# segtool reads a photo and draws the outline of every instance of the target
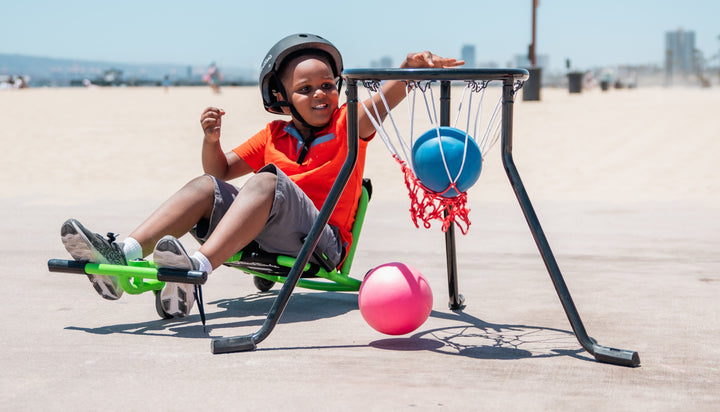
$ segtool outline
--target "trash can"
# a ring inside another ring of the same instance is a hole
[[[603,80],[600,82],[601,90],[604,91],[608,91],[610,83],[608,80]]]
[[[580,72],[572,72],[567,74],[568,78],[569,93],[581,93],[582,89],[582,85],[584,73]]]
[[[534,68],[528,68],[529,75],[529,79],[525,82],[522,89],[523,91],[523,101],[540,101],[541,75],[541,68],[536,67]]]

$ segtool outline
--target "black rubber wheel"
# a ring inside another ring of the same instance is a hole
[[[268,280],[264,278],[258,276],[254,276],[253,278],[253,282],[255,286],[259,291],[264,292],[268,291],[274,286],[276,282]]]
[[[168,314],[164,309],[162,306],[160,290],[156,290],[154,291],[155,297],[155,305],[156,311],[159,316],[164,319],[172,319],[173,315]]]

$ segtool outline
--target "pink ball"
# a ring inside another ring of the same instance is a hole
[[[400,335],[410,333],[422,325],[427,319],[432,309],[433,301],[432,292],[428,282],[418,270],[407,264],[395,262],[382,265],[372,270],[365,278],[360,287],[358,301],[360,312],[367,323],[376,330],[382,333],[390,335]]]

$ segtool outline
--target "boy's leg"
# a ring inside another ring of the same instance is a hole
[[[233,252],[222,251],[218,253],[229,253],[225,258],[215,256],[219,262],[210,266],[217,267],[252,240],[263,227],[268,218],[275,190],[275,175],[271,173],[259,173],[250,178],[239,195],[236,187],[220,181],[215,182],[213,178],[205,177],[212,187],[213,201],[208,212],[201,215],[192,215],[185,223],[193,226],[197,224],[196,233],[198,240],[228,246],[224,248]],[[181,243],[172,235],[166,235],[156,243],[153,253],[155,266],[189,270],[198,270],[200,266],[199,262],[188,255]],[[168,315],[175,317],[184,317],[188,315],[193,306],[193,285],[168,282],[160,293],[161,306]],[[145,235],[149,228],[170,228],[166,213],[162,213],[164,208],[173,209],[173,205],[184,197],[179,195],[177,199],[170,199],[131,235],[134,239],[136,235],[146,242],[149,236]],[[221,235],[216,234],[223,225],[229,229],[220,230]],[[222,233],[229,234],[229,238],[223,240]],[[190,229],[180,227],[183,234]]]
[[[221,181],[212,183],[216,192],[211,216],[204,215],[198,223],[194,234],[203,244],[198,253],[191,258],[177,239],[172,236],[166,236],[157,243],[154,253],[155,266],[197,270],[201,267],[196,258],[209,261],[211,268],[216,268],[255,239],[270,252],[291,254],[299,252],[306,236],[316,219],[318,212],[311,200],[284,174],[270,165],[251,177],[239,192],[233,186]],[[192,306],[192,289],[184,285],[175,285],[168,283],[161,294],[163,309],[174,316],[186,316]],[[321,237],[318,247],[329,252],[333,262],[339,262],[342,247],[336,232],[327,226]]]
[[[192,180],[168,199],[159,207],[140,225],[129,235],[141,245],[144,257],[152,253],[155,246],[163,236],[170,235],[179,238],[189,232],[202,218],[209,219],[212,212],[215,188],[213,180],[210,176],[204,175]]]
[[[213,207],[214,185],[212,178],[208,176],[201,176],[188,183],[165,202],[142,224],[129,236],[134,239],[142,246],[142,257],[150,254],[160,237],[168,233],[180,237],[189,231],[201,217],[209,216]],[[100,235],[89,231],[75,219],[70,219],[63,224],[61,231],[61,237],[64,245],[75,260],[83,260],[98,263],[127,264],[122,248],[122,244],[107,240]],[[123,292],[116,276],[87,275],[94,287],[101,296],[107,299],[114,300],[120,298]]]
[[[269,172],[260,172],[251,177],[243,187],[221,220],[199,250],[210,262],[213,268],[217,268],[229,258],[250,243],[264,228],[268,220],[273,203],[277,178],[276,174]]]
[[[275,170],[277,177],[277,184],[275,196],[269,218],[262,230],[255,239],[261,249],[271,253],[293,256],[297,256],[302,248],[319,215],[319,211],[312,200],[289,178],[281,170]],[[311,261],[329,267],[334,267],[341,261],[343,247],[338,228],[326,223],[320,235]]]
[[[213,178],[206,174],[192,180],[167,200],[129,235],[142,246],[144,257],[153,252],[153,261],[157,267],[170,267],[195,271],[198,267],[189,258],[185,250],[177,239],[187,233],[202,219],[210,219],[214,207],[215,187]],[[184,317],[188,315],[193,307],[194,299],[193,293],[194,285],[170,282],[166,282],[165,286],[160,292],[161,303],[165,312],[169,315],[176,317]]]
[[[249,244],[253,240],[257,241],[261,248],[269,252],[296,256],[300,250],[319,213],[314,204],[300,188],[280,170],[271,164],[259,170],[245,185],[222,217],[211,230],[211,235],[204,234],[205,241],[199,252],[210,261],[211,266],[215,268],[221,265],[230,257]],[[336,230],[327,224],[321,235],[317,248],[334,264],[340,261],[342,250],[341,242]]]

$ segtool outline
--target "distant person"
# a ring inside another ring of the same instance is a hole
[[[61,227],[62,242],[75,260],[127,265],[129,261],[153,254],[154,263],[159,267],[199,270],[209,274],[254,239],[264,251],[297,256],[343,164],[348,151],[347,132],[347,105],[339,105],[339,83],[343,65],[339,51],[327,40],[311,34],[295,34],[280,40],[269,52],[264,60],[259,83],[265,109],[270,113],[290,116],[289,120],[274,120],[248,140],[228,152],[221,147],[221,125],[225,111],[214,107],[206,108],[199,119],[203,130],[202,163],[205,174],[192,180],[172,196],[121,242],[110,240],[85,228],[75,219],[68,219]],[[317,248],[331,266],[339,266],[353,241],[351,230],[359,198],[367,146],[376,133],[369,116],[361,110],[358,115],[359,146],[358,161],[334,211],[318,240]],[[168,282],[160,293],[163,308],[171,317],[186,317],[193,305],[193,285]],[[463,65],[462,61],[422,52],[408,54],[400,68],[442,68]],[[118,299],[123,292],[117,277],[88,275],[97,292],[106,299]],[[388,80],[382,87],[390,107],[396,107],[406,96],[405,82]],[[204,240],[199,250],[190,255],[177,238],[189,232]],[[241,189],[228,181],[253,173]],[[376,100],[383,118],[388,114]]]
[[[19,89],[25,88],[27,87],[27,83],[23,75],[17,75],[15,79],[13,86],[14,88]]]
[[[594,76],[594,74],[591,70],[587,70],[585,73],[584,78],[584,89],[589,90],[593,89],[597,86],[597,82]]]
[[[82,80],[82,83],[85,88],[92,89],[100,87],[92,83],[89,79],[86,78]]]
[[[165,75],[163,81],[162,80],[162,85],[164,89],[165,92],[167,93],[171,84],[169,75]]]
[[[0,81],[0,89],[10,89],[14,88],[14,80],[12,76],[10,76],[5,80]]]
[[[220,83],[222,80],[222,75],[219,69],[214,62],[208,67],[207,73],[203,77],[204,81],[209,84],[214,93],[220,93]]]

